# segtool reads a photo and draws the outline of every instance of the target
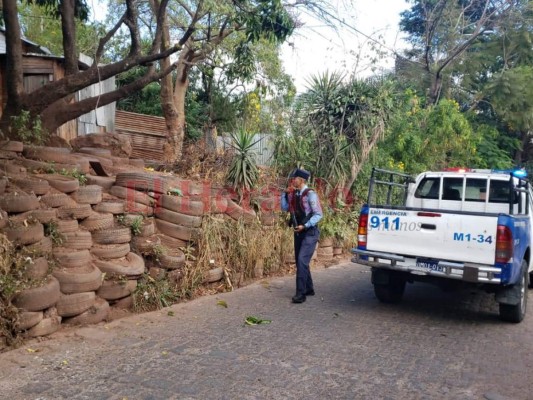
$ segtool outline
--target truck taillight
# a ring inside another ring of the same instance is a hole
[[[368,214],[362,213],[359,218],[358,231],[358,248],[361,249],[366,249],[367,241],[367,234],[368,218]]]
[[[495,263],[508,263],[512,261],[513,253],[513,236],[511,231],[509,227],[502,225],[498,225],[497,229],[496,244]]]

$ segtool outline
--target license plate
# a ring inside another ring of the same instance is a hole
[[[438,261],[429,259],[417,259],[416,264],[417,269],[429,271],[432,271],[443,272],[444,270],[443,266],[440,266]]]

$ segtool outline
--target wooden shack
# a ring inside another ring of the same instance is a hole
[[[23,45],[23,79],[24,89],[28,94],[50,82],[58,80],[65,76],[64,57],[53,55],[48,49],[26,39],[22,39]],[[70,121],[59,127],[55,134],[68,141],[80,135],[101,132],[112,132],[114,128],[115,102],[106,106],[100,107],[74,120]],[[6,61],[6,48],[5,31],[0,30],[0,118],[7,100],[6,77],[6,71],[8,67]],[[76,93],[74,101],[78,101],[114,90],[116,85],[114,77],[104,81],[94,84]],[[80,55],[79,63],[81,69],[88,68],[92,61],[90,57]]]

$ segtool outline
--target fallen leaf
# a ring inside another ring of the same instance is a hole
[[[220,301],[217,301],[217,305],[221,306],[225,308],[228,308],[228,306],[226,302],[227,301],[222,300],[218,300]]]
[[[262,319],[262,318],[254,316],[248,316],[245,319],[245,323],[248,325],[271,324],[271,320]]]
[[[167,316],[174,316],[175,315],[173,311],[168,311],[167,314]]]
[[[41,350],[37,349],[28,348],[26,349],[28,353],[35,353],[40,351]]]
[[[163,351],[162,354],[162,355],[166,355],[169,353],[167,351]]]

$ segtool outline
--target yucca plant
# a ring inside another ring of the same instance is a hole
[[[253,151],[252,150],[254,145],[258,143],[261,139],[254,141],[254,135],[249,133],[242,129],[240,129],[236,132],[230,134],[232,139],[230,143],[231,147],[235,149],[236,153],[229,168],[227,178],[228,182],[242,195],[243,192],[251,190],[255,185],[259,177],[259,173]]]

